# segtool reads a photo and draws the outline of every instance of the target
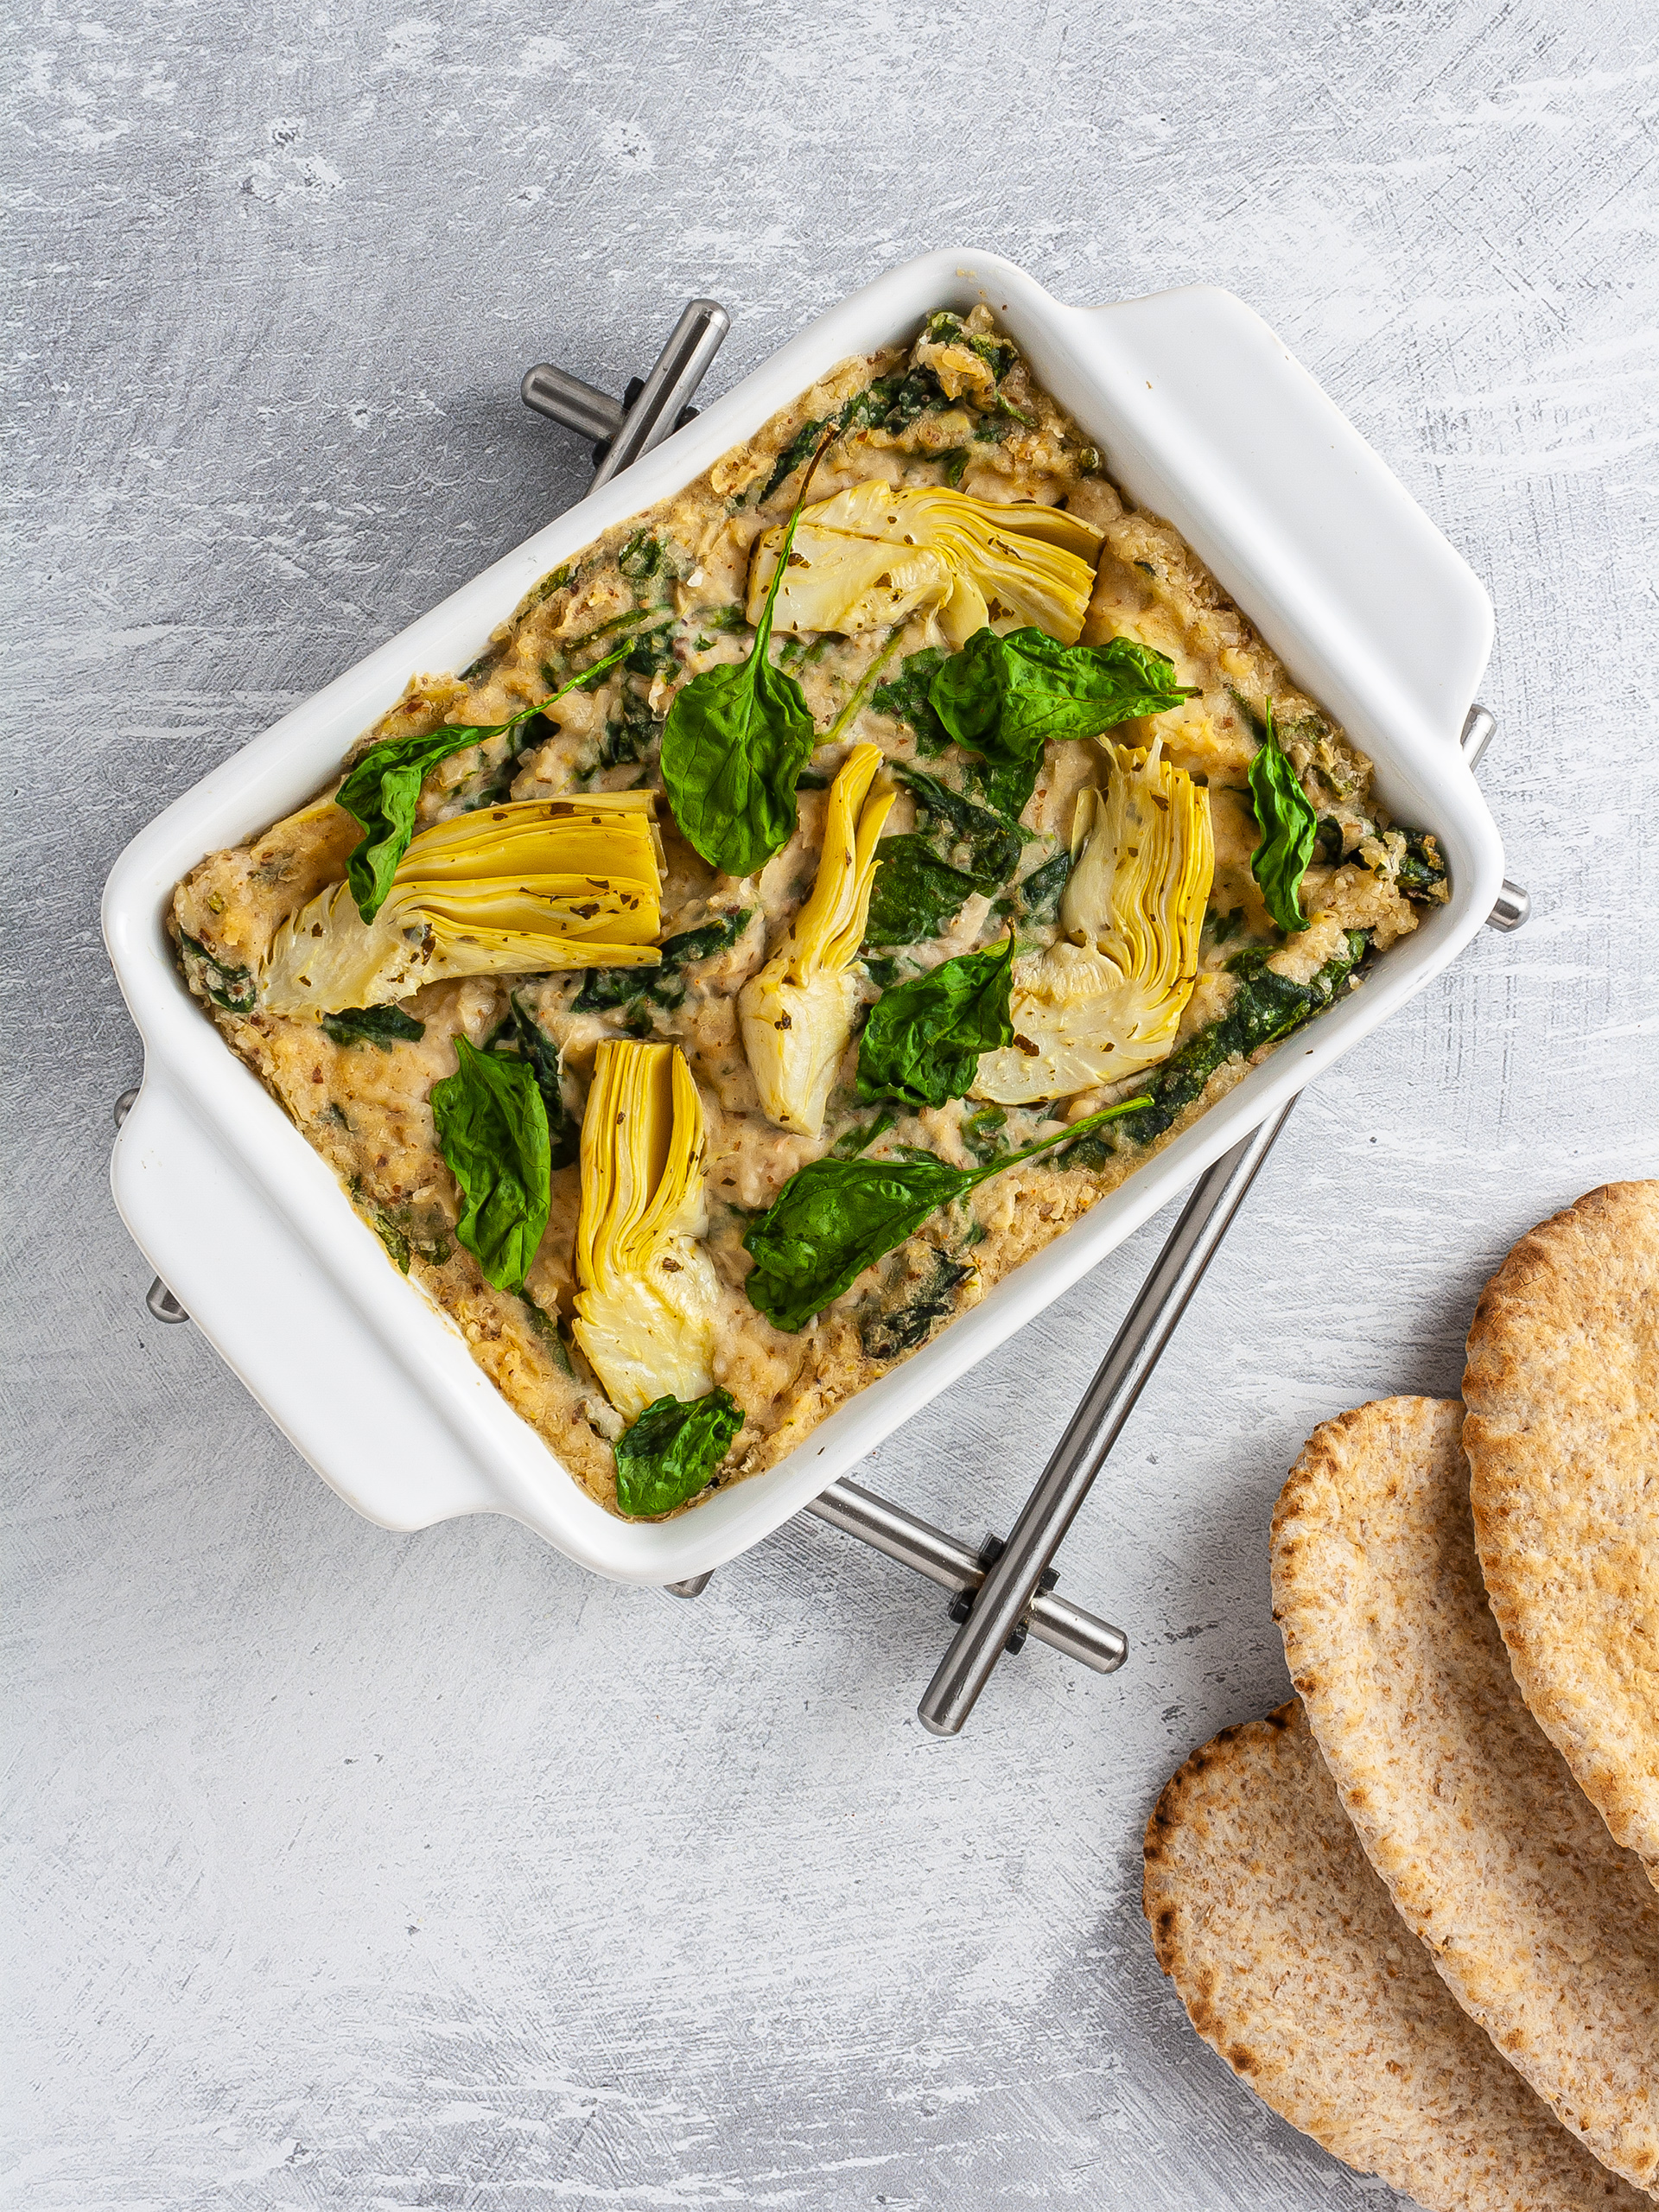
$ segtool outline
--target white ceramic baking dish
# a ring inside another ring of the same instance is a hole
[[[356,1509],[381,1525],[406,1530],[471,1510],[511,1514],[588,1568],[618,1580],[654,1585],[702,1573],[762,1539],[1096,1262],[1217,1156],[1440,972],[1482,925],[1503,880],[1500,842],[1457,743],[1491,642],[1491,606],[1471,571],[1268,328],[1230,294],[1197,287],[1093,309],[1062,306],[1019,268],[989,255],[939,250],[894,270],[831,309],[655,452],[538,533],[264,734],[175,803],[130,845],[108,879],[103,912],[110,957],[146,1049],[144,1084],[114,1150],[113,1192],[131,1235],[210,1340],[314,1467]],[[613,523],[684,484],[841,359],[911,336],[925,309],[983,301],[1012,333],[1045,385],[1099,444],[1117,481],[1180,531],[1294,671],[1375,760],[1378,795],[1396,817],[1433,830],[1450,861],[1452,899],[1376,963],[1363,988],[1271,1057],[1205,1117],[924,1349],[832,1415],[781,1465],[665,1524],[630,1524],[595,1506],[475,1366],[459,1332],[389,1261],[326,1166],[186,993],[162,928],[173,884],[205,854],[242,840],[308,798],[413,673],[464,667],[535,580]]]

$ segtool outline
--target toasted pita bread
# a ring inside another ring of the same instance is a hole
[[[1638,1853],[1659,1888],[1659,1181],[1615,1184],[1593,1191],[1522,1239],[1484,1291],[1468,1338],[1463,1442],[1470,1460],[1476,1541],[1493,1611],[1525,1700],[1618,1840]]]
[[[1293,1677],[1344,1808],[1408,1927],[1425,1942],[1446,1985],[1522,2075],[1605,2165],[1646,2189],[1659,2179],[1659,1906],[1637,1857],[1617,1845],[1521,1700],[1484,1594],[1472,1537],[1459,1403],[1404,1397],[1378,1402],[1322,1425],[1292,1469],[1274,1516],[1273,1596]]]
[[[1297,1702],[1262,1720],[1228,1729],[1193,1755],[1165,1788],[1146,1830],[1143,1903],[1158,1956],[1200,2035],[1270,2107],[1357,2171],[1376,2173],[1434,2212],[1578,2212],[1578,2208],[1647,2208],[1649,2199],[1606,2171],[1553,2117],[1446,1992],[1359,1848]]]

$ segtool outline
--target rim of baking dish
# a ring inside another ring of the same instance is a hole
[[[1502,883],[1502,849],[1456,740],[1491,645],[1491,609],[1477,579],[1268,327],[1230,294],[1200,286],[1096,308],[1065,308],[1014,264],[972,251],[941,250],[898,267],[828,310],[643,461],[548,524],[213,770],[137,836],[111,870],[103,902],[106,944],[147,1053],[143,1091],[118,1142],[113,1173],[117,1201],[137,1240],[189,1303],[193,1316],[326,1480],[372,1520],[404,1528],[480,1509],[510,1513],[594,1571],[629,1582],[674,1581],[723,1563],[771,1532],[1104,1256],[1209,1162],[1441,972],[1480,926]],[[1382,803],[1441,836],[1452,871],[1452,895],[1373,968],[1363,987],[1278,1050],[1196,1123],[912,1357],[837,1408],[779,1464],[665,1522],[627,1522],[599,1507],[476,1366],[456,1325],[391,1265],[330,1171],[188,995],[162,927],[174,884],[205,855],[253,835],[310,797],[415,671],[466,666],[540,576],[609,527],[683,486],[841,359],[899,340],[930,306],[989,303],[1048,389],[1104,449],[1111,475],[1174,524],[1303,684],[1373,757]],[[319,1411],[216,1306],[211,1205],[194,1206],[174,1178],[164,1213],[137,1173],[140,1160],[193,1140],[209,1142],[270,1216],[273,1294],[330,1287],[362,1332],[353,1354],[382,1387],[408,1389],[436,1422],[435,1474],[412,1506],[385,1467],[337,1464],[343,1452],[364,1456],[360,1434],[333,1442]],[[1255,396],[1247,444],[1220,420]]]

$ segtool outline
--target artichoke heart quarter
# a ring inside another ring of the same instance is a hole
[[[798,913],[782,945],[739,994],[739,1013],[745,1049],[766,1117],[779,1128],[815,1137],[822,1131],[830,1088],[851,1035],[856,1005],[856,983],[851,969],[864,935],[876,863],[876,843],[897,793],[871,789],[883,755],[874,744],[855,746],[830,785],[817,877],[811,894]]]
[[[582,1125],[574,1334],[613,1404],[629,1422],[664,1395],[689,1402],[710,1392],[721,1298],[712,1262],[700,1240],[706,1228],[702,1166],[704,1116],[695,1082],[677,1046],[617,1039],[600,1044]]]
[[[651,791],[512,803],[460,815],[429,826],[412,837],[374,922],[364,924],[346,882],[327,889],[278,927],[259,976],[258,1002],[276,1015],[305,1016],[390,1002],[437,980],[487,972],[528,974],[576,967],[654,964],[658,962],[662,854]]]
[[[1073,865],[1059,911],[1064,938],[1052,948],[1016,960],[1010,1011],[1014,1043],[981,1056],[972,1094],[1007,1106],[1066,1096],[1135,1076],[1169,1055],[1196,981],[1199,940],[1215,864],[1207,794],[1161,757],[1156,743],[1148,753],[1110,746],[1108,789],[1088,788],[1079,794],[1072,835]]]
[[[835,631],[849,635],[901,620],[914,612],[934,611],[943,636],[955,647],[991,620],[1006,619],[1035,626],[1065,645],[1077,642],[1090,595],[1103,533],[1061,509],[1031,502],[995,503],[938,487],[894,487],[878,480],[866,481],[803,510],[773,614],[779,632]],[[747,618],[758,620],[784,538],[781,526],[764,533],[756,543],[748,582]]]

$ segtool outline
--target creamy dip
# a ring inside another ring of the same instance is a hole
[[[899,710],[906,659],[940,640],[926,612],[891,630],[773,638],[772,658],[798,679],[823,741],[801,783],[796,835],[754,875],[734,880],[704,865],[660,798],[662,941],[699,932],[668,967],[468,977],[428,985],[401,1002],[422,1036],[337,1042],[319,1023],[262,1009],[255,982],[278,927],[344,874],[362,831],[327,791],[247,844],[204,859],[175,892],[173,930],[192,991],[338,1177],[390,1256],[452,1319],[496,1385],[594,1499],[615,1510],[614,1442],[625,1426],[572,1336],[580,1166],[554,1169],[548,1224],[520,1295],[494,1289],[454,1233],[461,1200],[437,1142],[429,1091],[457,1067],[456,1038],[482,1047],[519,1007],[557,1051],[571,1112],[577,1116],[601,1040],[644,1036],[681,1047],[706,1116],[707,1239],[723,1305],[712,1370],[745,1418],[715,1484],[772,1466],[831,1411],[980,1299],[1221,1096],[1268,1046],[1225,1053],[1165,1128],[1138,1139],[1113,1130],[1007,1169],[931,1219],[793,1335],[773,1326],[747,1298],[745,1234],[794,1173],[876,1121],[853,1090],[858,1035],[849,1044],[820,1135],[791,1135],[766,1118],[741,1038],[736,994],[777,947],[813,886],[830,779],[858,742],[970,799],[982,796],[963,753]],[[663,720],[677,690],[698,671],[747,658],[755,636],[744,616],[754,542],[792,512],[813,435],[874,391],[818,462],[814,502],[869,480],[1061,507],[1104,533],[1081,644],[1128,639],[1167,656],[1192,696],[1165,714],[1112,729],[1109,741],[1143,747],[1159,734],[1165,758],[1205,786],[1216,858],[1195,986],[1181,1015],[1176,1048],[1226,1015],[1242,983],[1229,962],[1258,947],[1271,973],[1300,984],[1332,971],[1351,988],[1354,931],[1377,953],[1416,926],[1421,903],[1446,894],[1433,842],[1391,825],[1371,794],[1371,764],[1287,672],[1168,523],[1128,503],[1096,451],[978,313],[982,346],[922,342],[847,361],[688,486],[617,528],[543,580],[461,675],[421,675],[353,751],[455,723],[495,726],[552,696],[603,639],[632,649],[598,683],[561,698],[547,716],[445,760],[424,778],[416,819],[421,828],[495,802],[661,788]],[[1001,888],[972,893],[937,937],[896,947],[869,944],[853,970],[861,1009],[897,982],[1014,934],[1022,952],[1056,942],[1055,896],[1080,790],[1102,777],[1099,744],[1051,744],[1021,817],[1019,858]],[[963,1167],[1033,1141],[1136,1090],[1135,1081],[992,1113],[972,1096],[892,1116],[865,1156],[896,1160],[910,1147]],[[1311,926],[1288,938],[1272,920],[1250,867],[1260,836],[1247,779],[1268,702],[1287,756],[1319,820],[1319,843],[1300,893]],[[930,827],[948,861],[950,832],[901,781],[883,839]]]

